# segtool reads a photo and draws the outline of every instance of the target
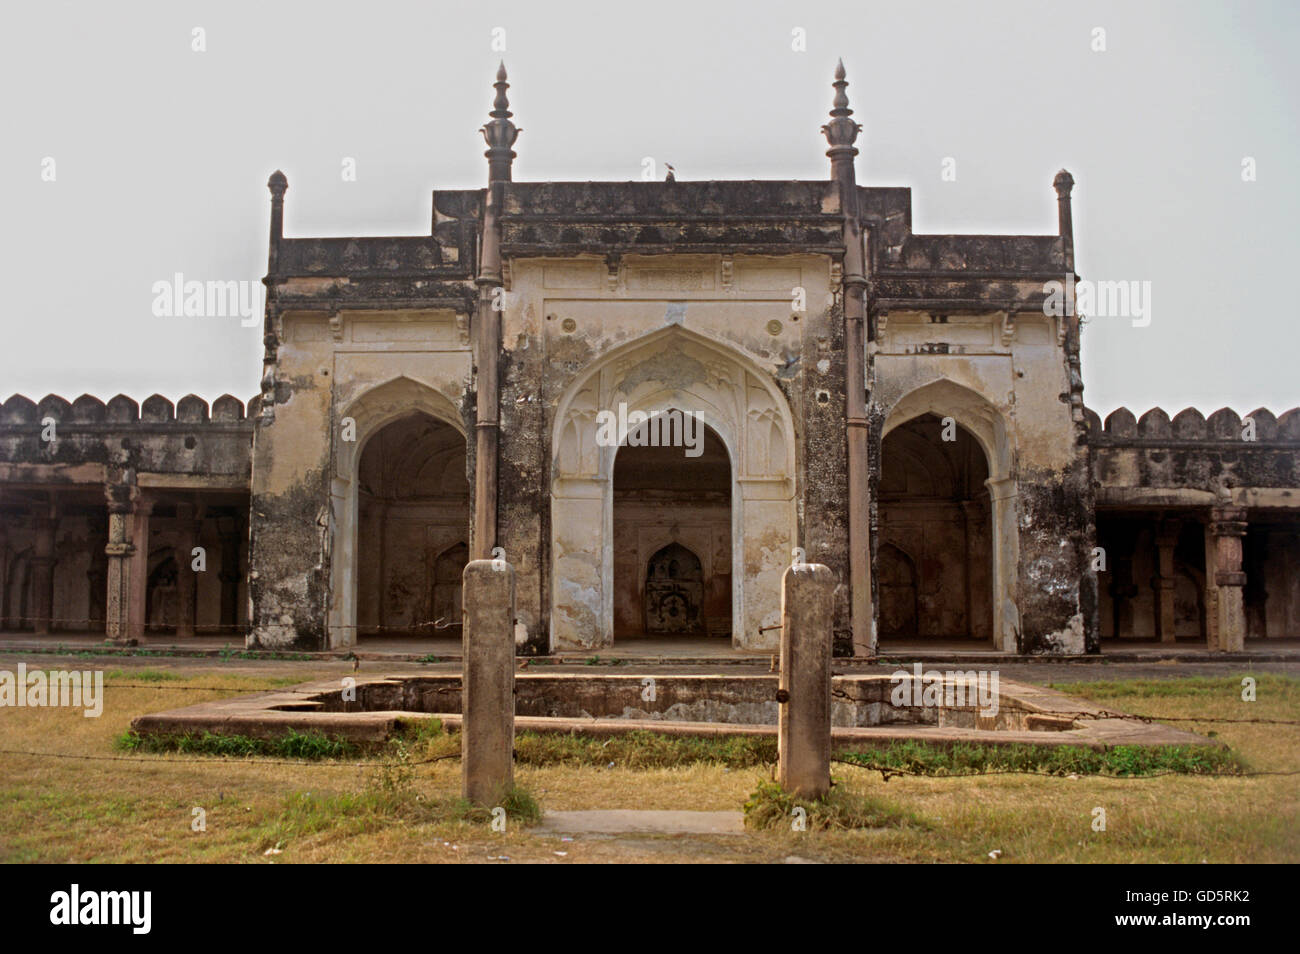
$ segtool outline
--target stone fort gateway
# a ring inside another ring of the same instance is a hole
[[[459,635],[465,562],[502,553],[516,571],[515,641],[521,655],[611,649],[638,638],[773,652],[779,643],[781,577],[796,553],[834,572],[834,652],[867,657],[900,642],[1016,653],[1090,654],[1129,639],[1240,652],[1248,641],[1300,638],[1300,411],[1114,411],[1104,422],[1084,405],[1071,214],[1072,176],[1063,170],[1053,179],[1058,229],[1047,235],[922,235],[911,231],[911,189],[857,184],[858,132],[840,68],[826,125],[828,178],[807,181],[514,182],[515,138],[503,67],[486,126],[486,188],[436,192],[427,236],[285,238],[286,176],[273,174],[261,392],[250,400],[183,398],[10,397],[0,410],[0,617],[6,633],[102,635],[120,643],[212,636],[262,649],[337,650],[377,640]]]

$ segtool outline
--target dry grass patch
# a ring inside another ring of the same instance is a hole
[[[378,762],[402,762],[392,753],[357,764],[327,760],[278,764],[263,758],[214,758],[202,755],[121,753],[112,746],[135,715],[190,704],[198,694],[181,686],[202,685],[230,695],[314,676],[267,663],[269,677],[171,669],[164,678],[141,677],[140,670],[110,674],[103,717],[89,720],[78,709],[0,709],[0,749],[94,758],[6,755],[0,790],[0,861],[116,862],[121,861],[327,862],[362,861],[469,863],[607,861],[778,861],[790,855],[826,861],[988,861],[988,852],[999,848],[1004,862],[1300,862],[1300,809],[1296,776],[1175,776],[1152,778],[998,776],[893,778],[860,768],[838,767],[842,791],[896,805],[929,825],[797,833],[779,828],[729,837],[558,838],[530,831],[517,821],[496,833],[482,819],[454,810],[461,788],[456,759],[417,764],[423,758],[454,752],[459,738],[443,733],[405,737],[408,781],[392,780],[401,797],[385,796]],[[1300,681],[1277,676],[1257,676],[1257,703],[1240,701],[1242,674],[1218,679],[1073,684],[1065,690],[1123,710],[1193,720],[1178,726],[1217,736],[1253,771],[1300,771],[1300,727],[1211,721],[1211,717],[1300,720]],[[770,770],[764,766],[733,767],[715,762],[631,768],[614,758],[597,764],[583,744],[578,755],[519,763],[515,780],[547,809],[640,808],[738,810]],[[1107,831],[1091,830],[1095,807],[1106,808]],[[191,830],[195,806],[206,811],[206,832]]]

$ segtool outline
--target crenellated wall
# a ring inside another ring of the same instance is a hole
[[[225,394],[210,405],[193,394],[175,403],[157,394],[140,404],[121,394],[105,402],[86,394],[71,402],[55,394],[37,401],[15,394],[0,407],[0,611],[4,628],[36,632],[101,632],[121,641],[139,640],[148,632],[168,631],[182,637],[211,632],[242,639],[247,616],[247,521],[253,423],[240,400]],[[249,404],[257,414],[257,397]]]
[[[1186,408],[1171,418],[1162,408],[1153,408],[1138,418],[1123,406],[1107,416],[1104,424],[1093,410],[1085,412],[1092,455],[1092,470],[1100,507],[1142,503],[1211,503],[1226,489],[1233,499],[1258,505],[1270,498],[1300,506],[1300,407],[1277,416],[1262,407],[1244,416],[1224,407],[1206,417],[1195,408]]]
[[[1262,407],[1243,416],[1225,407],[1206,416],[1190,407],[1171,417],[1156,407],[1138,417],[1122,406],[1102,421],[1092,410],[1086,413],[1093,482],[1096,492],[1103,636],[1116,639],[1158,639],[1169,644],[1186,637],[1216,649],[1242,649],[1247,638],[1300,637],[1300,408],[1276,416]]]
[[[86,394],[71,402],[58,395],[48,395],[37,402],[16,393],[0,406],[0,479],[7,483],[22,482],[24,474],[34,480],[66,482],[102,480],[107,467],[126,468],[142,473],[185,475],[198,479],[236,478],[247,484],[253,417],[257,412],[257,397],[250,402],[251,414],[246,418],[244,403],[226,394],[211,405],[191,393],[175,404],[157,393],[140,404],[122,394],[105,402]]]

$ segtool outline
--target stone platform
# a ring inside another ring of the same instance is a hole
[[[838,751],[869,749],[908,739],[948,746],[955,743],[1071,745],[1102,749],[1117,745],[1220,745],[1215,740],[1161,724],[1132,719],[1052,689],[1009,680],[999,680],[997,714],[987,715],[973,706],[898,706],[891,703],[893,683],[887,673],[838,675],[831,681],[836,710],[832,738]],[[654,702],[644,702],[648,677],[628,673],[522,673],[516,676],[516,730],[606,736],[641,730],[687,737],[775,736],[777,677],[773,675],[663,674],[654,677]],[[138,716],[131,725],[139,733],[159,736],[207,733],[273,738],[290,731],[315,732],[364,744],[379,744],[410,725],[436,719],[449,729],[459,729],[460,676],[454,672],[423,675],[358,675],[200,703],[175,710]],[[346,679],[355,679],[355,701],[343,700]]]

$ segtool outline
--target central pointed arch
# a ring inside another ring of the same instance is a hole
[[[740,649],[774,648],[776,631],[758,632],[780,620],[780,578],[796,540],[795,501],[795,432],[790,407],[770,373],[736,349],[678,325],[671,325],[607,353],[573,380],[557,402],[552,441],[552,598],[550,636],[552,648],[589,649],[612,644],[614,619],[612,481],[618,442],[602,437],[601,422],[631,413],[660,414],[673,410],[696,415],[725,445],[731,468],[732,645]]]

